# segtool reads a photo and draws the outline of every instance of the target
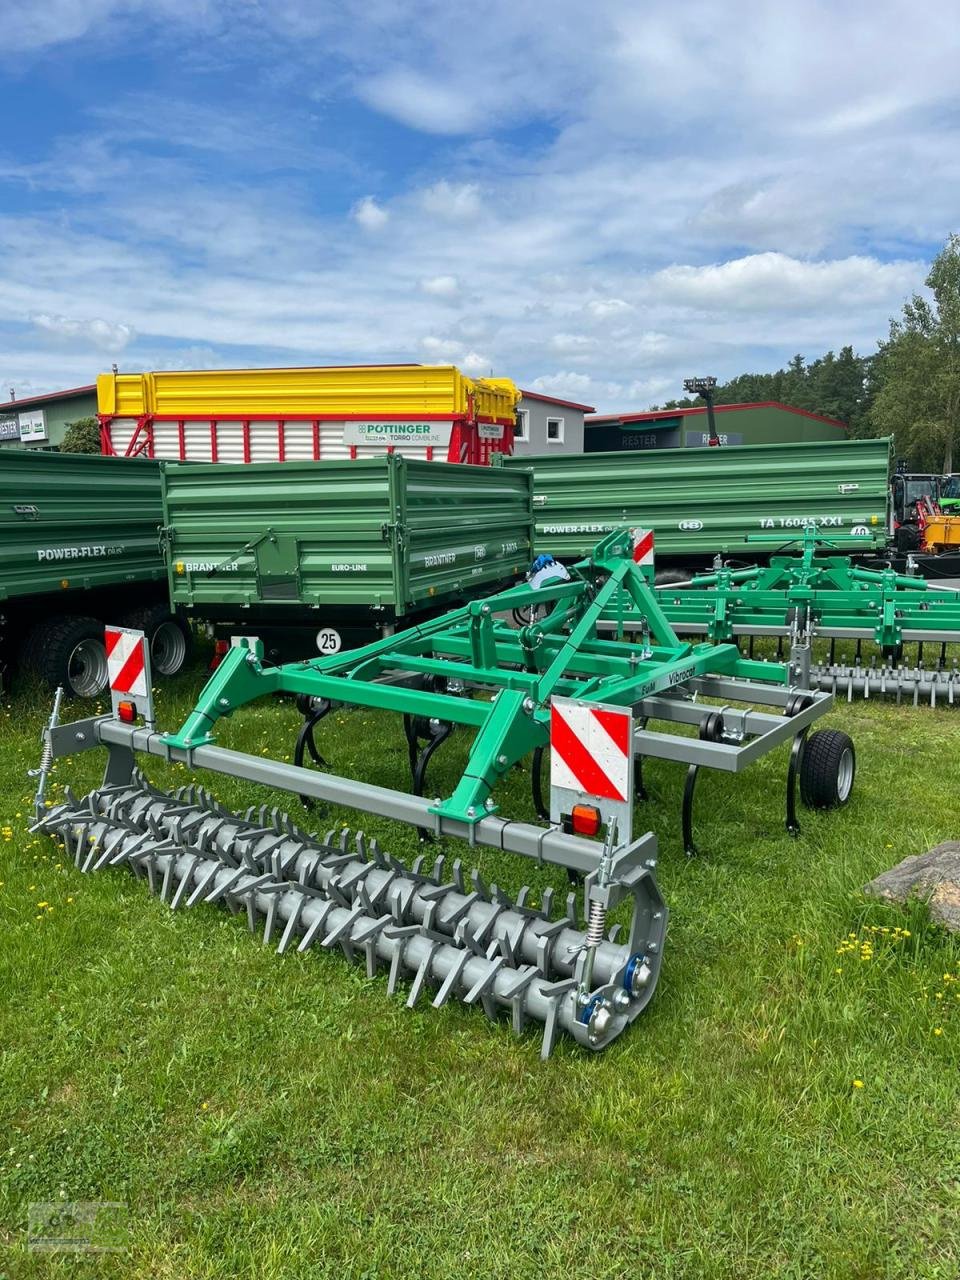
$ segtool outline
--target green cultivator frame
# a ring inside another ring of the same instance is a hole
[[[845,802],[853,782],[854,750],[846,734],[809,727],[832,706],[832,695],[792,688],[790,666],[745,659],[733,644],[679,640],[632,556],[632,538],[625,531],[608,537],[564,580],[517,587],[353,652],[276,667],[266,666],[255,642],[241,642],[229,652],[179,732],[165,735],[110,717],[48,727],[44,769],[58,756],[103,745],[109,752],[103,787],[85,798],[38,812],[38,826],[59,836],[84,871],[125,863],[175,908],[206,901],[245,911],[252,929],[262,919],[266,940],[280,930],[280,947],[339,946],[349,958],[364,958],[371,974],[385,962],[391,990],[404,974],[412,980],[408,1004],[430,989],[436,1006],[456,996],[494,1015],[507,1008],[518,1030],[531,1018],[544,1023],[544,1054],[561,1027],[587,1048],[602,1049],[632,1022],[652,996],[660,969],[667,913],[655,879],[657,844],[651,833],[631,839],[632,787],[643,797],[642,759],[650,756],[688,766],[682,814],[685,847],[693,853],[692,815],[696,775],[704,767],[738,773],[776,746],[792,742],[787,781],[786,826],[797,833],[796,782],[806,803],[823,807]],[[409,868],[359,837],[354,843],[306,834],[274,809],[231,815],[194,786],[172,796],[153,790],[138,772],[136,758],[144,753],[295,793],[308,805],[328,801],[411,824],[430,837],[455,837],[565,868],[583,893],[571,892],[560,918],[552,919],[549,892],[535,909],[524,889],[514,899],[440,856],[429,866],[424,854]],[[413,795],[327,773],[314,734],[332,706],[363,706],[402,714],[410,755]],[[540,763],[551,742],[551,715],[562,705],[609,725],[620,716],[634,768],[618,805],[587,770],[578,795],[553,785],[549,815],[543,800]],[[296,694],[304,718],[293,765],[228,750],[213,740],[218,721],[255,699],[274,693]],[[458,725],[474,733],[465,769],[449,795],[424,798],[428,759]],[[496,789],[509,770],[528,757],[541,827],[500,816]],[[601,637],[597,627],[610,609],[630,612],[642,637],[634,643]],[[633,910],[624,941],[606,927],[608,911],[626,900]],[[507,619],[512,611],[547,605],[545,618],[517,629]]]
[[[850,558],[827,553],[831,544],[811,530],[805,533],[799,554],[771,557],[768,565],[734,569],[719,564],[712,573],[693,576],[688,582],[660,587],[656,592],[658,603],[678,634],[702,635],[717,643],[748,636],[751,657],[756,636],[777,636],[779,653],[785,639],[811,653],[808,683],[847,697],[881,695],[952,705],[960,695],[960,666],[950,647],[960,643],[960,592],[933,588],[922,578],[897,573],[889,568],[874,570],[858,567]],[[812,660],[813,641],[824,641],[821,661]],[[905,656],[907,646],[917,645],[908,664]]]

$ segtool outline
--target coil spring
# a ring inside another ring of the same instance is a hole
[[[607,913],[607,907],[598,901],[594,900],[590,902],[585,942],[588,948],[597,946],[603,943]]]

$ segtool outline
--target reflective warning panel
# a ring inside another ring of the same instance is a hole
[[[144,631],[107,625],[104,634],[109,682],[114,716],[126,720],[130,719],[131,709],[151,727],[154,721],[149,645]]]
[[[592,803],[599,809],[606,824],[616,817],[619,843],[630,839],[633,783],[633,727],[631,709],[558,697],[551,700],[551,821],[563,822],[576,803]]]

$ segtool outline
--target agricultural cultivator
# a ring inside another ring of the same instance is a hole
[[[795,653],[804,653],[806,666],[797,673],[804,683],[846,698],[880,696],[933,705],[960,701],[960,619],[960,592],[933,587],[921,577],[859,567],[850,558],[829,553],[830,542],[807,530],[798,554],[771,557],[768,565],[734,569],[721,563],[711,572],[656,589],[660,606],[678,634],[702,635],[717,643],[748,637],[747,653],[753,656],[756,637],[776,636],[779,658],[787,642]]]
[[[256,641],[239,641],[208,682],[183,726],[173,735],[154,731],[149,696],[115,690],[114,716],[48,727],[43,769],[57,757],[100,746],[109,752],[103,786],[84,798],[46,809],[39,789],[37,826],[62,840],[82,871],[126,864],[174,908],[218,901],[287,948],[336,947],[374,972],[388,965],[390,990],[408,978],[410,1006],[429,991],[437,1007],[455,997],[481,1005],[491,1017],[507,1009],[517,1030],[532,1020],[544,1023],[544,1056],[562,1029],[587,1048],[602,1049],[631,1024],[653,996],[662,961],[667,912],[655,879],[656,837],[631,834],[635,796],[643,794],[642,759],[650,756],[687,765],[683,810],[684,842],[691,853],[694,786],[701,767],[737,772],[780,744],[792,743],[787,778],[786,825],[796,834],[795,782],[807,804],[825,808],[846,801],[853,783],[855,753],[847,736],[832,730],[808,731],[833,703],[831,694],[792,688],[789,665],[745,659],[731,643],[690,644],[676,636],[633,557],[633,540],[623,532],[611,535],[565,575],[546,575],[349,653],[274,667],[265,665]],[[548,890],[534,908],[526,888],[512,897],[429,849],[409,867],[361,837],[310,836],[273,808],[232,815],[194,785],[169,796],[150,787],[138,770],[144,754],[291,792],[306,801],[340,804],[419,827],[427,841],[450,836],[566,869],[575,885],[556,919]],[[321,757],[322,721],[333,706],[377,708],[402,714],[413,776],[413,794],[334,775]],[[296,694],[304,717],[293,765],[235,751],[214,744],[216,722],[257,698],[276,693]],[[461,777],[447,796],[427,796],[427,763],[457,726],[475,734]],[[541,826],[500,816],[495,792],[505,775],[528,756]],[[636,642],[605,639],[597,631],[604,612],[619,602],[644,620]],[[513,609],[548,605],[545,618],[517,629],[506,620]],[[625,902],[632,908],[625,936],[608,927],[608,913]],[[551,748],[549,809],[544,801],[541,770],[546,748]]]

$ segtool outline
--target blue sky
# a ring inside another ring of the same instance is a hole
[[[332,3],[242,0],[8,0],[0,12],[0,47],[6,50],[0,159],[0,384],[27,393],[86,382],[115,361],[124,369],[411,360],[451,362],[607,408],[641,407],[679,393],[684,376],[777,368],[797,350],[813,355],[848,342],[869,352],[950,231],[960,228],[959,14],[948,4],[676,3],[384,0]]]

